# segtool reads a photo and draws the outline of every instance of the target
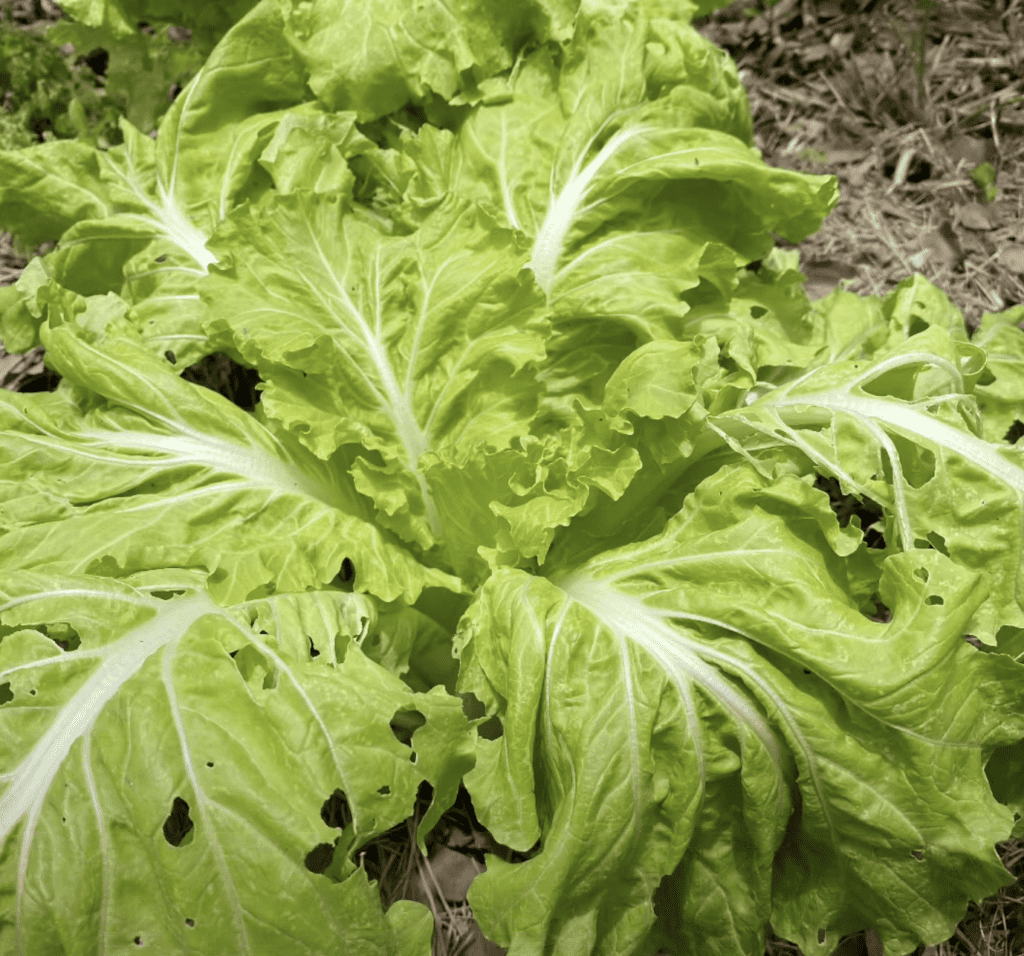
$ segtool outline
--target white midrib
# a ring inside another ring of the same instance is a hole
[[[629,140],[650,130],[646,125],[620,130],[611,137],[595,158],[580,171],[576,167],[562,191],[551,204],[535,240],[530,265],[538,284],[547,295],[551,294],[555,281],[558,263],[564,247],[566,237],[580,208],[585,194],[602,166]]]
[[[19,821],[28,812],[40,809],[52,782],[74,743],[88,732],[104,707],[139,670],[154,653],[187,631],[196,620],[206,614],[221,611],[206,594],[198,593],[168,602],[154,601],[161,611],[148,621],[137,626],[119,639],[97,650],[65,652],[59,662],[99,657],[103,662],[60,710],[47,730],[13,773],[5,776],[7,787],[0,799],[0,843],[5,841]],[[4,676],[38,667],[53,667],[55,662],[52,657],[5,671]],[[26,843],[31,843],[30,831],[25,837]]]
[[[178,463],[191,466],[206,466],[215,471],[246,478],[261,486],[268,486],[285,492],[305,495],[332,507],[336,506],[336,496],[322,483],[299,468],[294,468],[259,447],[244,446],[199,435],[165,435],[142,432],[87,429],[78,434],[93,441],[100,447],[130,449],[140,452],[156,452],[170,457],[148,462],[144,459],[134,459],[136,465],[156,464],[167,467]],[[92,453],[75,446],[75,455],[108,461],[114,456],[101,452]]]
[[[835,391],[796,396],[776,400],[769,396],[763,401],[774,408],[796,408],[800,406],[827,409],[829,414],[833,412],[845,412],[861,418],[882,422],[892,427],[923,438],[962,457],[988,472],[1014,490],[1019,496],[1024,494],[1024,469],[1003,457],[991,443],[899,402],[890,400]],[[783,416],[789,424],[796,425],[801,423],[799,414]],[[821,423],[821,415],[812,413],[813,423]]]

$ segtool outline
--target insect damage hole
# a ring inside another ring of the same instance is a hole
[[[326,825],[333,828],[344,829],[353,820],[349,802],[344,792],[340,789],[335,789],[323,804],[320,813],[322,819]]]
[[[412,747],[412,738],[415,731],[426,724],[426,717],[420,711],[410,708],[399,708],[394,713],[389,723],[390,728],[396,739],[407,746]]]
[[[170,845],[177,847],[191,843],[193,838],[194,824],[189,815],[190,808],[188,803],[177,795],[173,801],[171,810],[163,825],[163,831],[165,838]]]
[[[311,872],[317,874],[323,874],[332,863],[335,849],[335,845],[328,843],[321,843],[316,846],[305,855],[304,862],[304,866]]]

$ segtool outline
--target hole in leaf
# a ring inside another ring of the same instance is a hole
[[[462,709],[465,716],[470,720],[474,720],[484,716],[486,709],[485,704],[471,692],[460,694],[462,701]]]
[[[14,699],[14,695],[10,689],[10,682],[5,682],[0,685],[0,706],[9,702]]]
[[[141,936],[136,936],[133,941],[136,946],[143,946],[143,941]]]
[[[1003,440],[1011,444],[1015,444],[1024,434],[1024,422],[1018,419],[1014,421],[1006,433]]]
[[[32,393],[55,392],[63,377],[45,364],[41,372],[29,374],[19,380],[18,389],[19,393]]]
[[[832,476],[825,476],[817,474],[814,487],[828,494],[831,506],[841,527],[845,528],[855,516],[858,519],[866,541],[871,528],[883,515],[882,507],[869,498],[859,499],[856,495],[844,493],[838,480]]]
[[[166,350],[164,354],[165,358],[172,364],[176,364],[177,360],[176,356],[174,352],[170,350]]]
[[[75,60],[76,64],[83,63],[88,66],[96,76],[101,77],[106,74],[109,61],[109,53],[105,50],[101,48],[95,48],[87,54],[80,56]]]
[[[277,688],[277,676],[276,672],[257,649],[250,644],[230,654],[243,680],[252,688],[267,690]]]
[[[761,306],[755,305],[750,308],[750,313],[751,317],[756,319],[768,314],[768,310]]]
[[[940,605],[944,605],[944,599],[939,595],[930,595],[925,599],[925,604],[931,606]]]
[[[45,630],[50,639],[65,651],[73,651],[78,649],[82,643],[76,630],[66,623],[56,623],[45,626]]]
[[[920,580],[926,583],[929,579],[929,573],[926,568],[918,567],[913,572],[914,576]]]
[[[212,761],[208,761],[206,764],[207,767],[210,768],[214,767],[214,763]]]
[[[923,861],[924,857],[923,851],[914,850],[910,852],[912,857],[919,861]]]
[[[388,785],[384,785],[377,789],[378,794],[383,795],[391,795],[391,790]]]
[[[322,843],[314,847],[304,858],[304,864],[307,870],[317,874],[321,874],[325,872],[332,862],[335,848],[334,844]]]
[[[316,649],[314,644],[312,638],[309,638],[310,654],[311,658],[315,658],[320,656],[320,652]]]
[[[868,617],[872,620],[881,623],[889,623],[892,619],[892,614],[890,609],[883,603],[878,595],[873,595],[872,600],[875,606],[875,614]]]
[[[195,922],[194,920],[190,918],[186,918],[185,921],[186,925],[191,928],[195,926]]]
[[[884,550],[886,546],[884,535],[874,527],[870,527],[865,530],[864,536],[865,544],[869,549]]]
[[[945,538],[936,532],[927,532],[926,538],[931,547],[948,557],[950,556],[946,546]]]
[[[350,806],[346,796],[342,790],[336,789],[324,803],[320,812],[324,823],[329,827],[342,829],[352,822],[352,816]]]
[[[187,802],[176,795],[173,801],[171,810],[163,825],[163,831],[165,838],[169,844],[176,847],[190,843],[193,837],[191,835],[194,829],[194,825],[189,816],[189,806]]]
[[[263,382],[257,371],[240,365],[227,356],[220,353],[214,353],[207,356],[198,363],[183,370],[181,374],[182,379],[215,391],[227,398],[235,405],[247,411],[253,411],[260,398],[260,391],[257,386]]]
[[[477,732],[480,737],[489,740],[495,740],[503,737],[503,727],[497,714],[477,726]]]
[[[826,934],[824,928],[819,928],[817,932],[817,937],[819,945],[824,945],[826,938]]]
[[[417,710],[399,708],[394,714],[390,722],[390,727],[395,737],[402,743],[411,747],[412,736],[418,729],[426,724],[426,717]]]

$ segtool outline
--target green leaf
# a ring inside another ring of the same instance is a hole
[[[310,75],[309,85],[319,100],[331,110],[354,110],[362,122],[385,115],[432,91],[447,100],[472,85],[472,81],[493,75],[512,66],[516,52],[527,39],[561,41],[568,36],[576,6],[571,0],[525,0],[514,7],[480,0],[410,4],[395,0],[328,0],[312,3],[282,0],[286,37],[301,57]]]
[[[344,469],[319,461],[290,436],[235,407],[220,395],[178,379],[169,366],[123,335],[89,342],[85,321],[103,323],[102,301],[92,300],[83,315],[44,333],[48,360],[70,384],[40,403],[14,393],[0,392],[0,420],[7,436],[0,454],[6,468],[0,488],[0,566],[43,569],[64,573],[113,573],[165,567],[205,566],[211,574],[210,587],[218,600],[239,601],[267,588],[288,591],[320,586],[333,579],[347,555],[357,567],[356,586],[390,601],[402,594],[411,604],[425,585],[461,590],[456,578],[422,566],[389,535],[372,524],[372,509],[344,476]]]
[[[673,940],[700,938],[709,953],[760,952],[766,919],[806,952],[829,952],[842,934],[872,924],[895,952],[949,937],[969,897],[982,898],[1009,880],[992,847],[1011,824],[1009,811],[993,800],[982,768],[993,746],[1018,739],[1024,726],[1024,670],[1004,656],[978,653],[961,636],[985,594],[983,581],[935,551],[895,555],[886,562],[877,587],[893,618],[886,624],[870,621],[850,596],[848,560],[832,549],[836,525],[826,497],[801,478],[768,481],[744,464],[707,478],[659,536],[604,553],[548,582],[511,569],[493,574],[460,627],[461,690],[474,692],[502,722],[502,737],[478,742],[479,762],[466,779],[482,822],[507,845],[525,851],[540,838],[540,853],[515,867],[491,860],[469,895],[484,931],[502,945],[538,951],[612,953],[649,951],[654,919],[648,900],[664,875],[675,874],[659,895],[658,932]]]
[[[837,362],[809,372],[771,392],[747,407],[723,414],[715,423],[742,442],[743,425],[752,427],[762,447],[791,447],[814,469],[839,479],[844,491],[882,503],[888,513],[884,533],[889,549],[908,551],[935,548],[966,568],[985,573],[992,589],[970,622],[970,632],[990,645],[1001,626],[1024,627],[1024,604],[1019,597],[1024,579],[1024,527],[1021,522],[1024,493],[1024,457],[1019,449],[988,441],[982,436],[981,416],[971,392],[985,361],[984,351],[965,341],[958,343],[936,323],[870,362]]]
[[[429,953],[431,921],[409,903],[384,917],[377,891],[352,859],[359,847],[409,816],[421,781],[433,784],[435,795],[425,830],[451,802],[463,773],[472,765],[470,729],[457,700],[442,694],[416,694],[362,654],[357,643],[374,627],[372,608],[358,595],[330,592],[285,594],[228,608],[213,602],[195,573],[157,571],[124,579],[7,573],[0,593],[0,615],[6,635],[0,647],[0,677],[9,699],[0,712],[0,730],[9,785],[0,800],[0,835],[8,851],[0,869],[12,895],[4,936],[4,951],[57,952],[114,950],[143,945],[164,953],[225,952],[296,955],[342,946],[348,951],[393,956]],[[392,713],[416,709],[426,721],[406,747],[388,726]],[[63,644],[48,636],[45,623],[59,618],[71,627]],[[346,811],[340,815],[327,812],[332,802]]]
[[[421,461],[423,454],[453,445],[501,450],[526,432],[536,409],[536,390],[529,366],[543,358],[544,321],[539,314],[540,299],[527,274],[521,274],[526,257],[510,232],[496,228],[478,208],[459,202],[446,203],[412,236],[389,236],[367,217],[347,215],[339,196],[298,193],[244,209],[227,221],[212,245],[223,264],[202,287],[211,316],[206,326],[216,342],[225,342],[269,381],[261,403],[268,414],[324,461],[346,444],[367,450],[352,461],[351,472],[356,488],[376,502],[378,522],[424,551],[445,540],[444,523]]]

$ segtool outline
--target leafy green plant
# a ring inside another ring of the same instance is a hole
[[[85,63],[75,63],[73,57],[65,55],[40,32],[19,27],[0,13],[0,147],[9,149],[22,147],[49,138],[84,138],[105,143],[119,142],[119,137],[108,138],[112,132],[117,133],[117,110],[104,101],[102,88],[92,70]]]
[[[74,22],[64,20],[49,29],[50,42],[58,46],[69,42],[77,50],[103,49],[108,57],[105,79],[105,93],[134,126],[146,133],[152,131],[173,100],[173,92],[187,84],[206,60],[213,48],[228,29],[253,7],[255,0],[232,0],[225,2],[198,4],[183,0],[63,0],[62,9]]]
[[[62,381],[53,394],[0,393],[0,839],[0,953],[418,953],[430,952],[430,912],[408,901],[383,911],[358,851],[432,793],[419,844],[465,783],[481,822],[525,863],[492,858],[468,895],[483,932],[515,954],[761,953],[767,922],[810,956],[831,952],[842,935],[871,925],[892,954],[948,938],[966,906],[1010,881],[994,850],[1024,809],[1015,763],[1024,733],[1024,464],[1018,443],[1024,348],[1019,311],[986,316],[972,338],[947,297],[916,275],[881,300],[838,291],[811,305],[795,254],[774,249],[774,234],[797,243],[816,229],[838,199],[835,179],[768,168],[752,144],[749,107],[733,63],[662,2],[494,5],[264,0],[228,32],[149,137],[122,120],[123,145],[104,150],[71,140],[0,153],[0,217],[26,243],[60,239],[0,296],[0,331],[11,352],[41,344]],[[258,372],[260,401],[248,412],[180,374],[214,353]]]
[[[995,185],[995,171],[991,164],[986,162],[980,164],[973,169],[971,173],[971,178],[983,193],[987,202],[992,202],[998,197],[998,190]]]

